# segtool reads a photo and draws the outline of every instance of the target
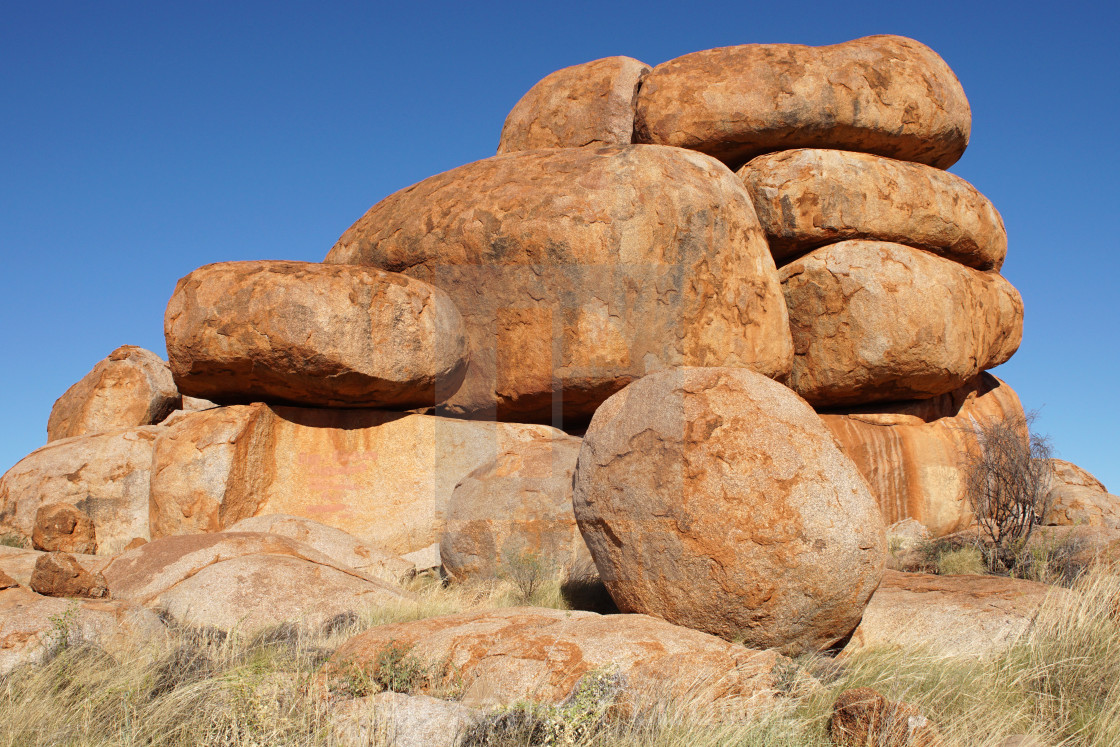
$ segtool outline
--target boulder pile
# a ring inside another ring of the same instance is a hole
[[[321,263],[282,261],[227,262],[200,267],[176,284],[163,320],[169,361],[130,345],[116,350],[58,400],[48,422],[48,442],[0,477],[0,532],[65,557],[22,550],[0,553],[9,598],[28,616],[25,583],[31,563],[100,574],[110,601],[82,603],[90,616],[158,609],[170,620],[230,630],[291,618],[315,622],[412,597],[397,583],[428,567],[460,580],[492,577],[527,557],[567,570],[592,564],[624,616],[513,611],[406,624],[355,640],[335,658],[360,663],[401,637],[463,669],[469,692],[517,699],[535,690],[561,701],[584,672],[614,660],[637,682],[674,689],[684,664],[738,672],[719,698],[770,699],[778,657],[894,636],[889,618],[914,600],[955,593],[928,580],[884,579],[885,524],[915,519],[934,537],[961,530],[973,520],[964,493],[964,461],[984,421],[1023,418],[1022,404],[1008,385],[985,372],[1012,357],[1022,337],[1023,300],[1000,274],[1008,240],[999,212],[974,186],[947,171],[968,144],[972,117],[961,84],[938,54],[910,38],[879,35],[825,47],[757,43],[698,52],[654,66],[617,56],[556,71],[535,85],[508,114],[496,155],[436,175],[382,199],[345,231]],[[1074,466],[1058,470],[1049,522],[1118,526],[1117,499]],[[572,651],[565,668],[541,658],[559,640]],[[490,671],[500,656],[517,666]]]

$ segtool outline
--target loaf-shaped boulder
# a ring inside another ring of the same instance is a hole
[[[430,178],[386,198],[372,208],[343,235],[327,257],[327,262],[369,265],[419,278],[448,291],[463,314],[471,341],[471,359],[464,386],[444,405],[450,414],[527,422],[586,421],[600,403],[629,382],[667,365],[715,365],[751,368],[769,376],[785,376],[793,353],[774,263],[744,186],[722,163],[701,154],[668,147],[617,146],[527,151],[484,159]]]
[[[1026,422],[1020,399],[1010,386],[988,373],[982,373],[958,389],[929,399],[886,403],[829,411],[819,415],[843,450],[867,480],[872,494],[877,500],[885,522],[891,524],[908,519],[919,521],[935,537],[965,529],[975,518],[967,497],[967,465],[970,455],[980,449],[977,428],[996,422]]]
[[[167,308],[164,325],[171,368],[182,393],[218,402],[277,401],[332,407],[369,406],[404,409],[432,406],[456,391],[466,370],[467,342],[458,311],[445,293],[412,278],[368,268],[281,261],[253,261],[209,264],[180,279]]]
[[[807,147],[862,151],[947,169],[958,160],[967,146],[971,125],[970,107],[959,81],[945,62],[927,46],[906,37],[879,35],[823,47],[783,44],[750,44],[695,52],[658,65],[644,79],[637,100],[634,142],[656,143],[698,150],[717,157],[735,169],[757,155],[773,151]]]
[[[854,629],[884,569],[886,547],[885,530],[878,506],[854,464],[841,451],[814,411],[788,388],[746,369],[682,368],[649,375],[610,398],[597,411],[584,438],[576,472],[573,504],[576,518],[602,578],[620,611],[653,614],[673,623],[788,654],[815,651],[832,646]]]
[[[850,239],[872,239],[899,243],[926,250],[980,270],[999,269],[1006,255],[1007,237],[1001,216],[988,199],[966,181],[950,173],[928,166],[862,153],[820,149],[799,149],[758,156],[738,171],[748,189],[776,260],[782,262],[820,246]]]
[[[559,147],[581,147],[587,145],[622,145],[631,143],[634,129],[634,107],[640,81],[651,69],[648,65],[630,57],[614,56],[589,62],[555,71],[534,85],[517,103],[506,118],[497,153],[501,154],[532,149]]]
[[[1017,290],[998,274],[978,271],[929,253],[895,243],[855,240],[819,248],[780,269],[796,350],[790,386],[815,406],[835,406],[933,397],[957,389],[979,373],[1007,361],[1017,349],[1022,337],[1023,303]]]
[[[68,390],[54,403],[47,425],[47,441],[51,441],[123,428],[157,424],[180,406],[180,396],[167,363],[156,354],[137,346],[122,346],[115,350]]]

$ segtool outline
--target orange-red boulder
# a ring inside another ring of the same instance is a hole
[[[47,596],[64,597],[105,598],[109,596],[105,579],[101,573],[88,570],[72,555],[62,552],[52,552],[41,555],[37,560],[30,579],[30,587],[35,592]]]
[[[369,265],[414,276],[446,290],[462,311],[471,341],[471,359],[464,386],[444,405],[451,414],[527,422],[586,421],[602,401],[629,382],[661,367],[683,365],[749,367],[771,377],[788,374],[792,350],[772,257],[743,184],[720,163],[704,155],[675,148],[644,146],[526,150],[478,161],[425,180],[382,200],[346,231],[327,257],[327,262]]]
[[[959,81],[945,62],[928,47],[905,37],[880,35],[822,47],[782,44],[750,44],[695,52],[658,65],[644,78],[637,101],[634,142],[657,143],[699,150],[719,158],[735,168],[761,153],[805,147],[860,151],[947,168],[958,160],[967,146],[971,124],[971,110]]]
[[[1051,459],[1052,471],[1047,493],[1049,510],[1043,522],[1048,525],[1095,526],[1120,529],[1120,497],[1109,493],[1103,484],[1092,475],[1076,465],[1064,460]]]
[[[617,56],[592,61],[555,71],[537,83],[520,99],[506,118],[497,152],[501,154],[532,149],[559,147],[579,147],[587,145],[622,145],[631,143],[634,129],[634,103],[641,80],[650,70],[649,66],[633,58]]]
[[[70,504],[62,503],[41,505],[36,512],[32,535],[32,546],[37,550],[56,552],[91,554],[96,552],[96,533],[93,521],[87,513]]]
[[[454,392],[462,381],[468,353],[460,314],[445,293],[412,278],[367,268],[280,261],[223,262],[199,268],[179,281],[167,308],[164,325],[171,368],[180,391],[187,395],[221,402],[276,401],[333,407],[368,406],[404,409],[432,406]]]
[[[1019,292],[998,274],[982,272],[907,246],[886,242],[850,240],[817,249],[780,269],[795,345],[795,361],[789,385],[816,407],[927,398],[953,391],[981,372],[1007,361],[1016,351],[1022,338],[1023,306]]]
[[[883,520],[865,481],[809,406],[785,386],[745,369],[683,368],[649,375],[612,397],[597,411],[584,438],[575,478],[574,513],[603,580],[620,610],[656,615],[679,625],[789,653],[825,649],[854,629],[883,572],[886,550]]]

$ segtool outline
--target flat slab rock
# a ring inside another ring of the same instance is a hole
[[[179,281],[166,310],[164,325],[170,364],[177,385],[184,394],[227,404],[263,400],[330,407],[363,406],[404,409],[430,407],[454,393],[462,382],[468,356],[467,341],[459,312],[446,293],[415,279],[370,268],[283,261],[222,262],[197,269]]]
[[[979,271],[911,247],[889,242],[850,240],[817,249],[780,269],[795,346],[795,359],[789,385],[814,406],[826,407],[929,398],[960,388],[979,373],[1009,360],[1022,340],[1023,302],[1017,290],[999,274]]]
[[[848,653],[867,648],[890,646],[926,650],[936,655],[977,657],[998,652],[1008,647],[1027,631],[1053,587],[1030,581],[1000,577],[971,575],[944,576],[888,570],[866,609],[862,620],[843,651]]]
[[[781,263],[820,246],[854,238],[895,242],[919,248],[981,270],[999,270],[1007,251],[1007,236],[1001,216],[989,200],[963,178],[933,167],[868,154],[826,149],[798,149],[759,156],[737,171],[750,193],[776,260]]]
[[[786,44],[747,44],[692,53],[658,65],[644,78],[636,105],[635,142],[663,144],[698,150],[714,156],[735,168],[761,153],[807,147],[861,151],[946,169],[958,160],[968,144],[971,122],[970,108],[961,85],[947,64],[930,48],[904,36],[879,35],[821,47]]]
[[[523,699],[558,704],[570,695],[582,677],[593,670],[612,671],[624,678],[628,698],[635,703],[672,698],[681,703],[688,696],[696,706],[741,713],[776,703],[781,668],[789,660],[774,651],[759,651],[643,615],[600,615],[588,612],[530,608],[510,608],[463,613],[377,627],[355,636],[340,647],[330,662],[336,671],[370,666],[382,650],[391,645],[405,648],[420,661],[452,668],[464,687],[461,702],[469,707],[507,705]]]
[[[417,277],[447,291],[462,312],[470,336],[471,360],[463,387],[443,405],[451,415],[550,424],[559,413],[567,423],[585,424],[599,404],[631,381],[666,366],[715,365],[748,367],[775,378],[788,373],[792,349],[773,260],[743,184],[716,159],[677,148],[626,145],[525,151],[487,158],[427,179],[380,201],[342,235],[325,262],[372,266]]]
[[[631,57],[616,56],[601,59],[557,70],[538,82],[518,101],[505,120],[497,154],[542,148],[631,144],[634,126],[634,105],[640,83],[651,67]]]
[[[150,608],[163,610],[181,624],[247,632],[287,621],[311,627],[318,626],[339,615],[357,614],[372,605],[387,604],[412,598],[406,591],[336,562],[310,547],[289,538],[265,533],[219,533],[160,538],[118,556],[102,570],[113,598],[134,601]]]

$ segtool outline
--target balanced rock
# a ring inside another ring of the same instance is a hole
[[[1029,629],[1052,587],[1031,581],[1001,577],[973,575],[941,576],[888,570],[864,612],[862,620],[844,649],[845,654],[863,649],[893,647],[924,651],[937,656],[958,656],[979,657],[1006,649]]]
[[[224,402],[268,400],[323,406],[372,406],[405,409],[432,406],[456,391],[463,378],[468,352],[460,314],[445,293],[412,278],[367,268],[280,261],[223,262],[199,268],[179,281],[167,308],[164,326],[171,368],[180,390],[186,395]]]
[[[501,154],[532,149],[594,145],[628,145],[632,141],[634,125],[634,107],[640,81],[652,68],[638,60],[621,55],[597,60],[555,71],[534,85],[519,101],[506,118],[497,152]]]
[[[151,522],[153,537],[220,530],[252,516],[280,514],[309,518],[347,532],[368,547],[395,557],[427,548],[440,540],[452,490],[464,476],[499,455],[510,443],[568,438],[563,432],[548,426],[483,422],[385,411],[275,407],[258,404],[215,409],[175,416],[157,445],[153,460],[155,477],[151,490]]]
[[[908,519],[917,520],[934,536],[942,536],[963,529],[973,522],[973,512],[966,496],[968,455],[979,448],[977,428],[989,423],[1016,422],[1026,419],[1018,394],[1008,385],[986,371],[950,393],[928,399],[872,405],[822,412],[820,417],[844,451],[866,479],[886,522],[893,524]]]
[[[47,442],[67,438],[130,427],[157,424],[180,405],[180,398],[167,363],[154,353],[136,346],[121,346],[101,361],[84,377],[70,388],[55,402],[48,421]]]
[[[446,525],[440,544],[444,569],[455,578],[490,577],[509,570],[512,564],[533,562],[550,571],[585,569],[592,565],[592,560],[577,526],[572,508],[572,479],[581,444],[577,437],[512,444],[496,458],[465,476],[452,492]]]
[[[575,479],[574,509],[577,521],[611,596],[622,611],[653,614],[679,625],[791,653],[820,650],[835,644],[855,627],[883,571],[886,550],[883,520],[863,477],[841,451],[812,408],[787,388],[747,369],[687,368],[651,374],[611,398],[597,411],[584,438]]]
[[[406,651],[416,661],[453,673],[462,683],[462,704],[470,706],[508,705],[523,700],[559,704],[571,695],[583,676],[593,671],[610,672],[625,683],[627,701],[634,703],[666,701],[743,714],[750,709],[774,704],[781,669],[790,661],[776,652],[754,650],[644,615],[600,615],[591,612],[530,608],[512,608],[469,612],[375,627],[352,638],[337,649],[330,666],[341,675],[355,667],[364,670],[377,665],[379,655],[391,646]]]
[[[795,361],[789,385],[816,407],[824,407],[933,397],[957,389],[982,371],[1007,361],[1017,349],[1022,338],[1023,305],[1018,291],[998,274],[981,272],[910,247],[888,242],[852,240],[817,249],[780,269],[795,345]]]
[[[104,598],[108,596],[106,581],[101,573],[88,571],[73,556],[63,552],[51,552],[40,556],[35,565],[30,581],[30,586],[33,591],[46,596],[65,597]]]
[[[832,743],[838,747],[866,747],[870,745],[877,747],[941,747],[943,743],[938,729],[914,706],[908,703],[889,701],[872,688],[862,687],[843,691],[834,703],[832,716],[829,723],[829,735]]]
[[[154,441],[165,428],[161,426],[144,426],[53,441],[28,455],[0,478],[0,533],[12,533],[25,537],[32,537],[39,507],[47,504],[66,503],[73,505],[91,518],[95,528],[98,554],[111,555],[118,551],[132,538],[149,536],[148,526],[150,479]]]
[[[36,512],[32,535],[32,546],[37,550],[56,552],[91,554],[95,553],[97,548],[95,526],[90,516],[73,505],[64,503],[42,504]]]
[[[253,532],[274,534],[291,538],[318,551],[339,563],[385,581],[399,583],[415,575],[416,569],[414,564],[370,547],[346,532],[306,518],[279,514],[269,514],[243,519],[224,531],[231,532]]]
[[[271,534],[246,532],[187,535],[157,539],[113,559],[102,571],[113,598],[129,600],[163,611],[183,625],[247,631],[289,621],[316,627],[339,615],[356,614],[369,606],[397,602],[411,598],[406,591],[336,562],[310,547],[289,538]]]
[[[852,239],[871,239],[898,243],[923,249],[980,270],[999,270],[1007,251],[1007,238],[1001,216],[988,199],[966,181],[953,174],[928,166],[862,153],[820,149],[799,149],[758,156],[737,172],[748,189],[776,260],[780,262],[824,245]]]
[[[430,178],[382,200],[345,232],[328,256],[326,262],[370,265],[418,277],[448,291],[463,313],[471,342],[471,362],[462,388],[444,405],[451,414],[528,422],[554,422],[554,412],[568,422],[585,422],[602,401],[631,381],[665,366],[714,365],[751,368],[772,377],[788,374],[792,350],[774,264],[745,187],[722,164],[701,154],[668,147],[617,146],[526,151],[485,159]]]
[[[1120,530],[1120,496],[1110,494],[1101,482],[1092,475],[1078,466],[1063,460],[1051,459],[1052,468],[1047,497],[1050,507],[1044,521],[1048,525],[1075,525],[1098,526]]]
[[[41,596],[28,589],[16,587],[0,591],[0,676],[6,675],[19,666],[35,664],[51,651],[62,646],[80,643],[95,644],[111,654],[135,647],[137,641],[157,641],[167,632],[156,613],[127,602],[102,600],[72,600]]]
[[[880,35],[822,47],[782,44],[750,44],[695,52],[658,65],[644,78],[637,101],[634,142],[655,143],[699,150],[716,157],[735,168],[758,155],[772,151],[808,147],[860,151],[947,168],[958,160],[968,144],[972,114],[960,83],[945,62],[928,47],[905,37]]]

